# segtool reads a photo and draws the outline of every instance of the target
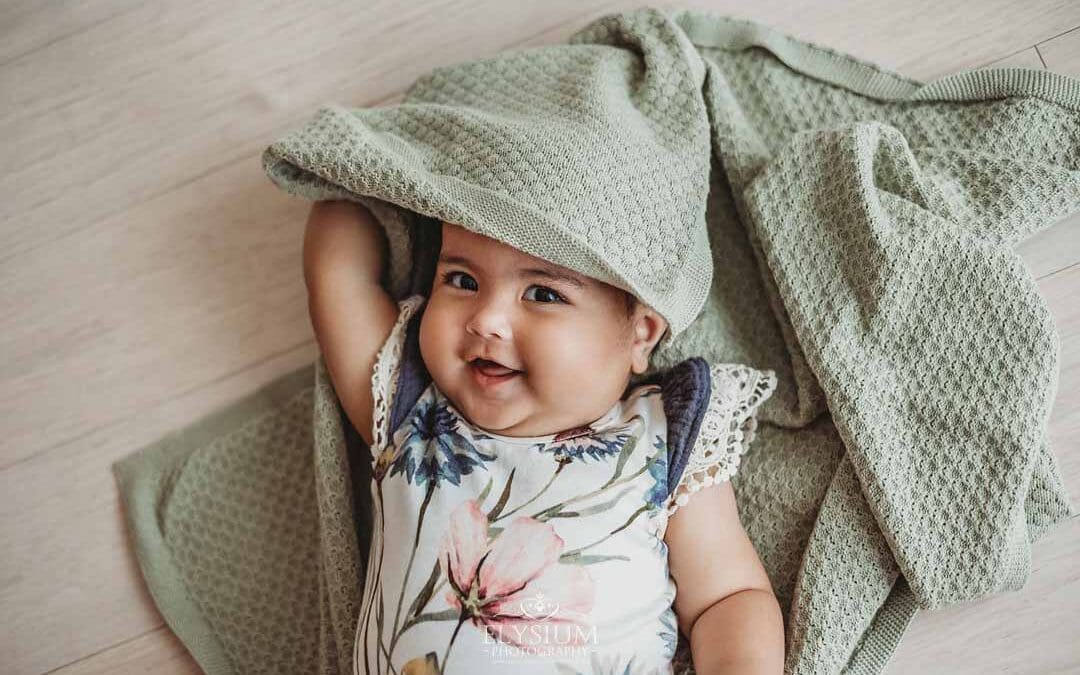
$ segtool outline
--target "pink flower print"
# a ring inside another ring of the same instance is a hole
[[[595,596],[594,581],[584,566],[557,562],[565,544],[552,525],[527,516],[518,516],[488,544],[488,518],[473,498],[459,505],[450,516],[449,528],[443,539],[439,560],[452,588],[446,594],[447,601],[497,640],[520,646],[550,641],[561,645],[580,644],[595,638],[588,623]]]

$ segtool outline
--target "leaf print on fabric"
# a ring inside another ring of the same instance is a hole
[[[446,406],[429,396],[425,396],[417,402],[409,418],[395,433],[393,445],[398,449],[390,465],[390,476],[405,473],[408,482],[420,486],[426,486],[429,482],[439,485],[443,480],[459,486],[461,476],[495,459],[495,455],[482,452],[464,435],[458,432],[460,421]],[[382,478],[376,469],[376,479]]]
[[[646,495],[646,499],[649,505],[658,509],[662,507],[666,498],[668,485],[668,455],[666,442],[661,436],[657,435],[653,446],[659,451],[655,461],[650,464],[649,472],[654,481],[653,485]]]
[[[446,600],[476,626],[486,630],[494,640],[522,647],[527,646],[525,635],[536,636],[530,627],[540,625],[553,632],[552,641],[561,645],[584,644],[593,628],[587,624],[595,597],[595,583],[586,568],[558,562],[565,544],[552,525],[524,516],[517,517],[489,543],[488,536],[488,519],[475,500],[470,499],[458,506],[450,516],[449,528],[442,542],[439,559],[452,587],[446,594]]]
[[[654,525],[647,530],[651,544],[650,551],[664,558],[666,562],[668,555],[668,547],[666,543],[660,535],[660,529],[658,525]]]
[[[657,635],[663,640],[665,649],[664,654],[664,658],[670,661],[674,656],[677,646],[677,639],[678,635],[677,626],[677,616],[673,608],[670,605],[660,617],[663,628]]]
[[[571,504],[587,500],[603,493],[612,488],[631,482],[644,472],[648,471],[650,466],[658,460],[658,455],[647,457],[645,464],[631,474],[622,476],[622,468],[625,458],[621,457],[613,475],[608,481],[591,491],[573,496],[538,512],[532,515],[536,519],[542,521],[568,516],[573,517],[575,512],[566,508]],[[646,503],[631,517],[632,521],[640,512],[651,511],[650,505]]]

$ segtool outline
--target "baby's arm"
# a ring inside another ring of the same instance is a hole
[[[690,638],[694,668],[699,675],[724,673],[780,675],[783,671],[785,643],[782,613],[766,572],[752,543],[742,527],[730,481],[724,481],[698,491],[670,517],[665,536],[669,551],[669,568],[678,588],[674,603],[680,630]]]
[[[366,208],[351,201],[315,201],[310,211],[303,243],[303,265],[310,319],[333,386],[349,419],[368,445],[372,444],[373,413],[372,378],[377,353],[389,336],[398,315],[399,307],[382,286],[381,279],[387,246],[382,228]]]

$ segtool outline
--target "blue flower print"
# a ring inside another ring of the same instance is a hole
[[[610,432],[599,434],[591,427],[586,425],[557,434],[550,442],[541,442],[531,445],[536,451],[552,454],[557,462],[564,464],[589,458],[599,460],[618,456],[628,442],[634,438],[633,434]],[[477,430],[474,434],[474,440],[494,440],[492,437]]]
[[[446,481],[459,486],[462,474],[470,474],[476,466],[483,468],[483,462],[495,460],[495,456],[481,451],[465,436],[458,432],[459,418],[434,397],[424,396],[417,402],[409,417],[395,435],[395,443],[399,449],[391,465],[390,476],[404,472],[408,482],[421,486],[437,487],[441,481]]]
[[[662,506],[667,496],[668,470],[668,455],[666,443],[662,437],[657,434],[654,446],[659,451],[656,459],[649,467],[649,472],[655,482],[652,487],[646,494],[647,503],[652,507],[658,508]]]
[[[617,456],[625,445],[633,436],[629,434],[616,433],[618,434],[582,437],[582,442],[571,443],[563,441],[548,445],[542,448],[542,452],[553,454],[556,461],[563,463],[567,463],[588,458],[599,460]]]

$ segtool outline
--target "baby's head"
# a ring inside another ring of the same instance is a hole
[[[622,396],[632,375],[647,371],[652,350],[664,334],[668,324],[661,315],[624,290],[530,255],[507,244],[443,221],[441,249],[430,294],[422,315],[419,337],[421,356],[436,385],[469,421],[483,429],[506,436],[540,436],[582,426],[603,416]],[[496,384],[484,384],[470,361],[480,356],[521,372]]]

